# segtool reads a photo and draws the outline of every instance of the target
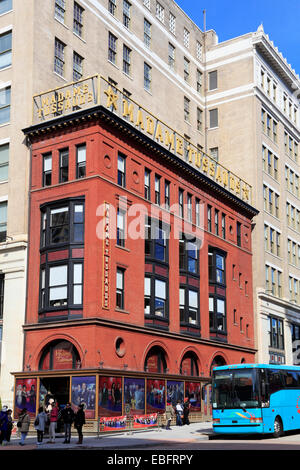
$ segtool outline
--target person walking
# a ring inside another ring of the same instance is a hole
[[[37,445],[41,445],[42,444],[46,425],[48,417],[46,412],[44,411],[43,407],[40,407],[35,421],[34,426],[37,432]]]
[[[82,428],[85,423],[85,419],[84,404],[80,404],[78,408],[78,410],[75,416],[75,418],[74,425],[77,431],[78,435],[78,440],[77,444],[82,444],[83,440]]]
[[[188,425],[190,424],[189,419],[190,405],[189,398],[185,398],[183,408],[183,425]]]
[[[62,410],[61,415],[62,419],[64,423],[65,437],[65,439],[63,443],[70,443],[71,435],[71,427],[75,417],[75,415],[70,403],[67,403],[65,408]]]
[[[30,422],[30,417],[28,413],[26,407],[25,409],[24,407],[19,416],[18,422],[18,426],[20,430],[21,435],[21,439],[19,443],[19,445],[24,446],[25,444],[25,440],[29,430]]]
[[[178,426],[182,426],[182,422],[183,410],[180,400],[177,401],[176,410],[176,423]]]
[[[7,406],[3,406],[2,410],[0,412],[0,445],[5,445],[6,440],[8,423]]]
[[[51,443],[55,443],[55,435],[58,418],[58,410],[56,402],[54,402],[50,411],[49,416],[50,420],[49,433],[50,441],[47,442]]]
[[[168,402],[166,408],[166,413],[165,411],[167,424],[166,426],[166,430],[171,430],[170,424],[172,419],[175,414],[173,407],[171,404],[171,403]]]

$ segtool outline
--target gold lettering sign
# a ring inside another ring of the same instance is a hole
[[[55,117],[98,105],[106,108],[128,122],[178,157],[185,160],[203,174],[245,201],[250,202],[251,198],[251,187],[209,156],[205,154],[189,141],[186,148],[183,144],[188,142],[179,134],[120,91],[99,75],[95,75],[86,79],[34,97],[34,117],[44,121]]]

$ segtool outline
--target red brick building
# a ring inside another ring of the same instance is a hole
[[[99,105],[42,122],[25,130],[32,155],[31,166],[30,211],[27,308],[25,334],[24,370],[16,374],[16,400],[22,386],[32,387],[36,394],[36,406],[44,401],[46,393],[50,391],[62,406],[70,398],[75,407],[78,396],[88,388],[90,398],[85,397],[88,419],[128,412],[143,413],[163,409],[167,390],[170,397],[177,386],[184,395],[190,395],[199,419],[210,412],[199,396],[201,386],[209,380],[213,365],[255,361],[252,285],[251,222],[257,212],[249,203],[192,165],[188,148],[181,158],[157,140],[150,137],[126,113],[120,118],[112,107]],[[156,386],[163,391],[161,406],[151,400],[151,392]],[[143,404],[129,396],[129,387],[143,390]],[[115,386],[119,391],[114,399]]]

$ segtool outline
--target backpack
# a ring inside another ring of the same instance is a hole
[[[34,422],[34,426],[38,426],[39,424],[39,417],[37,416]]]

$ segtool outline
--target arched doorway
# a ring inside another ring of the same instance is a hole
[[[161,347],[157,346],[153,346],[147,354],[145,361],[144,368],[145,371],[148,372],[157,373],[155,372],[161,373],[165,373],[167,369],[167,364],[165,354],[165,352]]]

